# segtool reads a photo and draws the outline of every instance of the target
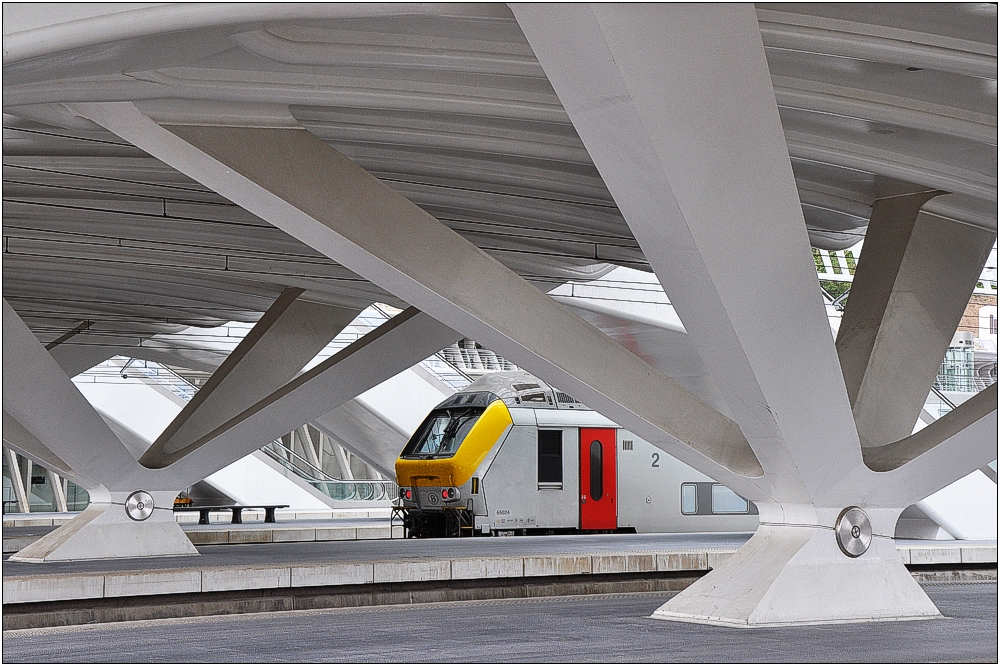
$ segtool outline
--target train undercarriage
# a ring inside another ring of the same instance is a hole
[[[462,537],[474,535],[474,516],[472,511],[464,508],[448,508],[433,510],[426,510],[410,507],[394,507],[393,512],[394,523],[397,518],[402,521],[405,538]]]

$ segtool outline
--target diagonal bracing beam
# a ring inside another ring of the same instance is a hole
[[[408,308],[322,363],[297,377],[195,442],[193,451],[165,469],[192,483],[197,481],[268,443],[329,412],[364,392],[427,358],[463,336],[414,308]]]
[[[10,480],[14,491],[18,509],[22,513],[30,513],[30,505],[21,474],[16,452],[12,449],[5,446],[3,450],[10,474]]]
[[[3,304],[3,408],[6,414],[80,477],[102,483],[110,489],[133,490],[141,486],[147,477],[126,448],[4,299]]]
[[[739,491],[744,490],[743,476],[758,476],[762,470],[738,426],[614,342],[466,240],[305,130],[206,126],[160,126],[129,103],[77,104],[75,110],[404,300],[465,335],[484,342],[499,353],[586,402],[648,440]]]
[[[923,499],[997,458],[997,384],[995,383],[947,414],[914,434],[884,446],[867,448],[863,453],[866,466],[877,472],[884,472],[889,482],[882,484],[875,495],[892,486],[901,497],[897,502],[906,505]]]
[[[876,200],[837,337],[837,349],[862,444],[866,448],[886,445],[910,436],[941,363],[995,241],[996,233],[919,212],[923,203],[943,192],[926,191]]]
[[[9,447],[28,458],[42,465],[47,469],[73,481],[82,487],[87,488],[93,484],[89,481],[80,479],[69,464],[62,460],[4,409],[3,416],[3,441],[5,446]]]
[[[299,300],[302,289],[287,288],[279,297],[191,400],[166,428],[138,462],[150,468],[163,468],[190,453],[204,436],[288,382],[359,314],[354,310],[333,307]]]

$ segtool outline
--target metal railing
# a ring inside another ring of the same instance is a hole
[[[392,480],[343,480],[332,477],[280,443],[276,441],[262,447],[261,451],[312,486],[332,499],[344,501],[374,501],[395,499],[398,494],[398,487]]]

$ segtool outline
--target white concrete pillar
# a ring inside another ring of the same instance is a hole
[[[21,513],[30,513],[30,503],[29,503],[16,453],[10,448],[4,447],[3,450],[6,458],[12,486],[14,490],[18,508]]]
[[[937,610],[901,564],[893,544],[893,529],[911,491],[953,481],[960,469],[978,463],[991,428],[995,453],[996,423],[973,408],[919,442],[900,443],[903,462],[878,475],[866,466],[839,360],[827,320],[753,5],[515,5],[510,6],[555,90],[764,472],[757,477],[744,476],[742,493],[757,503],[761,528],[736,555],[666,604],[653,617],[743,626],[937,617]],[[870,546],[856,558],[842,552],[834,531],[842,512],[854,505],[865,510],[872,533]],[[929,471],[924,465],[951,452],[953,467]]]
[[[64,513],[68,511],[67,507],[67,503],[63,486],[62,481],[58,475],[53,470],[47,470],[47,476],[52,490],[54,507],[56,511]]]
[[[353,480],[354,478],[353,472],[351,469],[347,451],[341,445],[334,443],[334,449],[338,465],[341,471],[341,479],[346,480]]]
[[[74,481],[80,480],[91,496],[91,506],[77,517],[11,557],[15,560],[32,562],[112,556],[138,556],[198,554],[172,516],[172,500],[185,485],[173,475],[144,469],[82,395],[70,379],[4,299],[3,304],[4,387],[3,398],[5,439],[9,426],[13,437],[62,462],[61,468],[72,469]],[[128,516],[125,509],[128,498],[140,489],[155,498],[150,513],[142,521]]]

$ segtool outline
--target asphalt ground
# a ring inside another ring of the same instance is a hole
[[[238,615],[77,626],[3,632],[4,663],[271,662],[382,662],[402,663],[493,662],[958,662],[998,662],[997,585],[993,583],[925,584],[924,589],[948,619],[759,629],[739,629],[654,620],[647,617],[673,593],[653,593],[446,603]]]

